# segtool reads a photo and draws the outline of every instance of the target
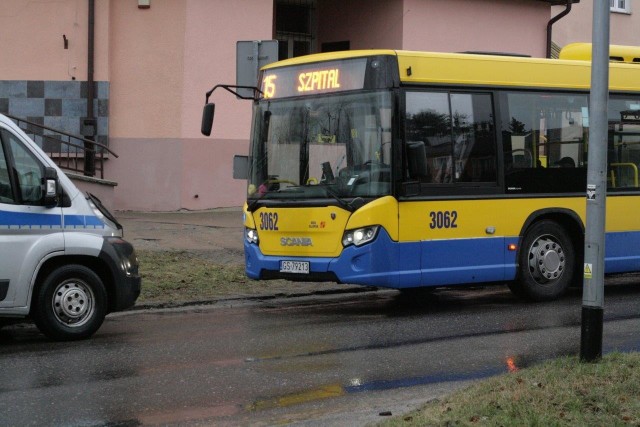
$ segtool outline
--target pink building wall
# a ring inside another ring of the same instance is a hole
[[[376,1],[364,0],[353,0],[347,3],[343,0],[325,0],[318,3],[318,48],[326,42],[350,41],[350,49],[401,49],[403,44],[402,38],[403,34],[403,0]]]
[[[490,0],[486,1],[470,0],[404,0],[403,50],[446,51],[450,52],[473,51],[494,51],[527,54],[536,57],[544,57],[546,53],[546,25],[550,18],[550,8],[548,3],[523,0]]]
[[[151,9],[139,10],[135,2],[112,2],[110,48],[112,77],[110,145],[121,157],[109,165],[108,174],[120,182],[115,191],[115,204],[118,209],[152,210],[202,209],[242,205],[245,195],[245,182],[232,179],[232,154],[246,154],[248,144],[251,102],[238,100],[226,92],[217,91],[211,100],[219,103],[212,138],[203,138],[200,133],[200,119],[206,91],[217,83],[235,84],[235,40],[272,39],[273,6],[269,0],[185,0],[153,0]]]
[[[592,36],[593,6],[593,1],[584,1],[573,5],[570,14],[561,19],[554,27],[552,40],[561,47],[567,44],[575,42],[592,42]],[[637,2],[631,2],[631,14],[611,12],[610,17],[610,44],[623,45],[640,46],[640,4]],[[552,9],[552,15],[556,15],[566,8],[555,5]]]
[[[0,40],[2,41],[0,67],[0,80],[70,80],[74,77],[78,80],[86,80],[87,72],[87,47],[88,43],[87,28],[88,4],[86,0],[29,1],[19,0],[3,0],[0,4]],[[110,0],[96,1],[95,42],[95,80],[108,80],[108,53],[109,11]],[[68,38],[68,48],[64,50],[63,35]]]
[[[528,0],[400,0],[380,1],[354,0],[347,3],[342,0],[324,0],[318,4],[318,43],[349,40],[353,49],[381,48],[456,52],[461,51],[495,51],[527,54],[536,57],[544,57],[546,53],[546,25],[550,18],[550,7],[548,3]]]

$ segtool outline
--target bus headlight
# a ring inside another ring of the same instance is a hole
[[[257,230],[249,228],[245,228],[245,239],[246,239],[248,243],[256,244],[257,245],[259,240]]]
[[[377,234],[379,226],[370,226],[352,230],[348,230],[344,233],[342,241],[344,247],[351,245],[360,246],[370,242],[370,241],[374,240]]]

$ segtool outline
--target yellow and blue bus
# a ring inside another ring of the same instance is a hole
[[[244,211],[246,274],[256,280],[280,278],[304,281],[330,281],[409,290],[431,287],[506,282],[515,294],[533,300],[548,300],[561,296],[572,283],[582,283],[589,117],[590,61],[554,60],[495,55],[430,53],[388,50],[368,50],[317,54],[274,63],[262,68],[254,101],[250,151],[247,161],[247,200]],[[640,163],[640,63],[611,63],[610,74],[605,271],[610,274],[640,270],[640,188],[637,168]]]

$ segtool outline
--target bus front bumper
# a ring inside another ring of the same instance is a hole
[[[419,268],[420,262],[418,252],[410,250],[407,245],[401,245],[391,240],[388,234],[384,229],[380,229],[378,235],[374,241],[360,247],[352,246],[345,247],[338,257],[288,257],[263,255],[258,246],[244,241],[246,273],[248,277],[259,280],[268,279],[285,279],[297,281],[328,281],[343,283],[396,288],[411,286],[418,286],[420,282],[420,273]],[[280,272],[282,261],[298,261],[309,262],[309,274],[298,273],[294,274]],[[417,268],[405,268],[411,265]]]

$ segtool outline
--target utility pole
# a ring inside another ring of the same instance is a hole
[[[604,300],[604,265],[605,243],[606,188],[608,124],[607,113],[608,105],[609,67],[609,0],[593,0],[592,68],[591,73],[591,86],[589,108],[589,142],[587,179],[586,220],[584,260],[581,342],[580,359],[584,362],[598,361],[602,355],[602,347]]]

